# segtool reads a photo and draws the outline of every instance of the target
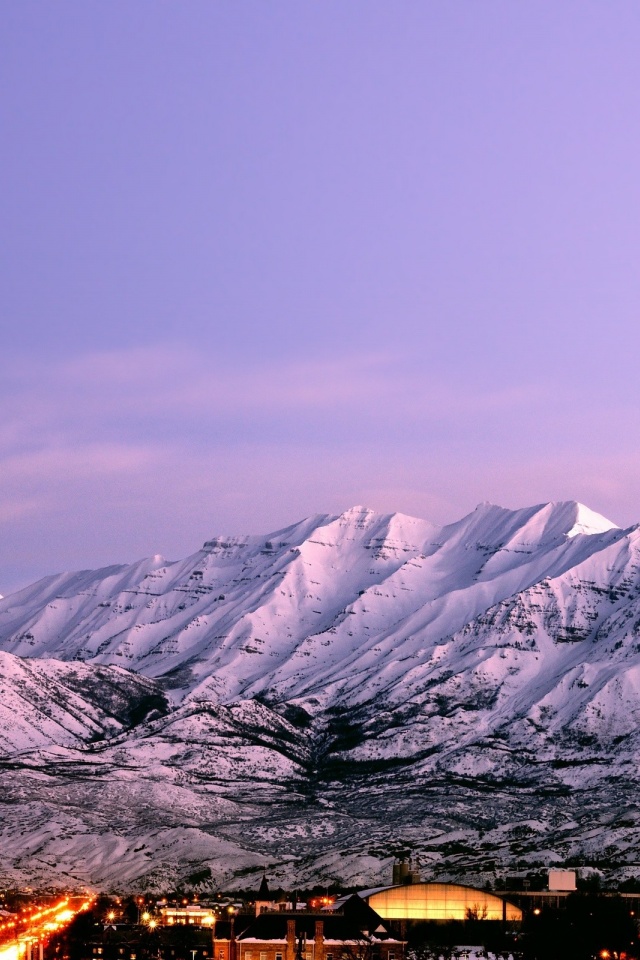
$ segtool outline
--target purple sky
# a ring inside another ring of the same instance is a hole
[[[485,499],[515,507],[547,500],[578,499],[623,525],[640,520],[638,424],[640,407],[640,13],[637,2],[387,0],[123,2],[22,0],[0,7],[1,257],[0,298],[4,334],[0,387],[0,593],[54,571],[136,559],[156,552],[182,557],[216,533],[266,532],[313,513],[339,511],[357,502],[447,523]]]

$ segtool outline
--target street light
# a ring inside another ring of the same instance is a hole
[[[215,946],[216,942],[216,929],[217,915],[214,908],[211,912],[212,920],[211,922],[212,926],[212,960],[216,960],[216,950]]]
[[[227,911],[230,917],[230,928],[229,951],[229,960],[235,960],[235,946],[234,935],[235,907],[232,905],[228,905]]]

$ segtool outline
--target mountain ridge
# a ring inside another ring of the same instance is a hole
[[[591,858],[627,873],[636,869],[640,819],[634,799],[640,753],[640,534],[637,526],[621,529],[583,505],[570,501],[510,510],[487,503],[445,527],[401,514],[377,514],[360,505],[337,515],[321,514],[262,537],[215,537],[186,559],[169,562],[158,556],[132,564],[51,577],[0,600],[0,642],[7,685],[49,661],[61,686],[72,691],[80,670],[103,672],[78,692],[92,723],[69,741],[41,717],[29,741],[1,745],[0,763],[10,764],[17,797],[26,797],[35,774],[47,781],[51,822],[65,824],[64,850],[13,793],[11,807],[50,859],[26,864],[14,839],[9,841],[0,870],[26,878],[51,877],[51,858],[68,872],[72,851],[84,850],[82,876],[91,883],[162,887],[203,862],[227,883],[269,859],[275,877],[294,868],[301,879],[319,876],[364,883],[383,881],[393,855],[411,851],[427,871],[458,877],[514,867],[514,860],[533,864]],[[106,682],[142,705],[116,722],[96,691]],[[105,849],[119,850],[128,868],[116,870],[107,863]],[[95,799],[106,776],[115,802]],[[532,826],[521,836],[522,803]],[[110,811],[114,827],[107,843],[104,818]],[[131,804],[146,788],[152,800]]]

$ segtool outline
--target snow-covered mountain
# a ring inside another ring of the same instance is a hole
[[[587,862],[629,873],[640,872],[638,790],[640,695],[640,528],[621,529],[578,503],[555,503],[513,511],[487,504],[445,528],[400,514],[380,515],[358,506],[339,516],[317,516],[266,537],[215,538],[186,560],[171,563],[158,556],[138,564],[50,577],[0,601],[2,811],[0,871],[29,882],[73,878],[103,886],[166,885],[210,867],[217,882],[243,882],[264,865],[285,884],[318,878],[368,883],[387,879],[394,855],[412,853],[428,876],[463,876],[552,863]]]

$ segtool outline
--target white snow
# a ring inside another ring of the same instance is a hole
[[[624,531],[580,504],[569,501],[508,510],[488,503],[447,527],[399,514],[382,515],[358,506],[338,516],[319,515],[267,536],[214,537],[187,559],[170,563],[159,555],[136,564],[53,576],[0,601],[0,754],[19,763],[7,783],[15,798],[8,829],[40,850],[39,876],[84,851],[84,878],[104,882],[110,856],[124,860],[122,879],[173,877],[201,851],[230,876],[231,867],[220,859],[228,824],[242,824],[242,841],[230,826],[236,868],[262,864],[267,846],[310,877],[320,864],[344,878],[378,880],[375,863],[387,863],[393,828],[384,815],[376,831],[380,853],[362,825],[372,780],[343,796],[327,773],[309,809],[310,771],[337,760],[347,779],[365,763],[375,770],[400,760],[411,773],[409,790],[454,777],[473,784],[506,780],[570,791],[614,777],[634,785],[640,756],[640,534],[636,526]],[[157,679],[172,703],[170,713],[133,724],[114,714],[116,700],[160,694]],[[551,849],[591,842],[586,825],[577,821],[561,833],[536,809],[536,844]],[[426,837],[407,806],[399,821],[430,863],[441,829]],[[29,784],[39,778],[48,784],[49,812],[35,807]],[[11,840],[4,858],[14,876],[23,870],[20,844]],[[156,836],[169,829],[182,838],[169,857]],[[505,794],[503,818],[510,832],[518,823]],[[490,841],[502,850],[509,841],[494,823]],[[630,843],[616,826],[611,844],[621,851]],[[345,795],[359,812],[345,813]],[[280,820],[264,817],[281,806]],[[60,827],[45,837],[47,821]],[[458,818],[471,817],[461,804]]]

